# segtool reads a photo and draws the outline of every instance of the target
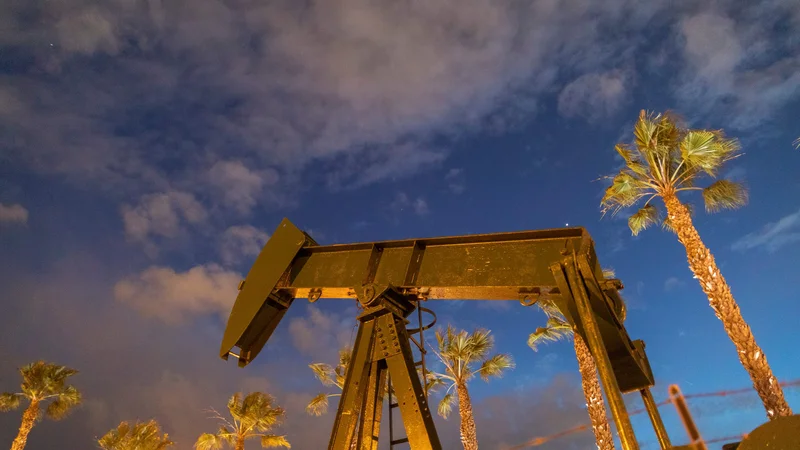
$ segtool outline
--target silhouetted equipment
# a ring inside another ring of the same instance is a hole
[[[746,436],[739,445],[737,450],[800,450],[800,414],[790,416],[780,417],[759,426]]]
[[[424,389],[415,365],[406,318],[425,300],[515,300],[528,307],[541,298],[551,298],[578,334],[585,339],[594,357],[623,450],[639,449],[621,394],[640,391],[662,447],[669,448],[669,441],[649,389],[655,383],[642,341],[631,341],[623,324],[625,312],[618,290],[624,288],[618,279],[605,279],[590,237],[584,228],[573,228],[321,246],[285,218],[262,250],[239,289],[222,341],[220,357],[235,356],[242,368],[257,356],[295,299],[304,298],[311,300],[356,298],[364,308],[358,317],[359,327],[328,449],[349,450],[354,440],[361,450],[376,450],[383,396],[391,377],[390,406],[398,405],[411,449],[441,450]]]

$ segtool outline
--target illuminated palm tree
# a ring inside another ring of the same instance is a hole
[[[174,445],[174,442],[170,441],[166,433],[162,435],[160,426],[154,419],[147,422],[137,422],[132,426],[126,421],[121,422],[117,427],[111,430],[98,440],[99,448],[106,450],[162,450]]]
[[[475,421],[467,385],[478,374],[485,382],[491,377],[500,377],[505,370],[513,368],[515,364],[509,354],[496,354],[489,356],[494,344],[493,338],[488,330],[479,329],[470,334],[465,331],[455,331],[449,324],[445,331],[436,330],[437,348],[434,353],[444,366],[444,373],[430,372],[426,384],[429,390],[441,386],[447,386],[444,395],[438,406],[438,413],[446,419],[452,410],[453,404],[457,402],[459,407],[461,440],[465,450],[478,450],[478,442]]]
[[[325,386],[337,387],[340,392],[327,394],[325,393],[320,393],[313,398],[309,403],[306,408],[307,413],[316,416],[320,416],[326,413],[329,405],[329,398],[340,396],[344,386],[346,372],[350,362],[352,352],[350,348],[346,347],[339,351],[339,361],[336,367],[333,367],[328,364],[320,363],[314,363],[309,365],[317,379]]]
[[[18,408],[23,400],[28,400],[28,406],[24,411],[18,433],[11,446],[11,450],[22,450],[26,445],[28,436],[35,423],[42,418],[42,407],[45,402],[49,402],[43,414],[54,420],[61,420],[76,406],[81,403],[81,395],[75,387],[66,384],[67,378],[78,373],[74,369],[41,361],[37,361],[19,369],[22,379],[21,392],[15,393],[8,392],[0,394],[0,411],[9,411]]]
[[[735,139],[728,139],[721,130],[688,130],[677,117],[671,114],[647,114],[642,111],[634,128],[635,141],[633,145],[617,145],[616,150],[625,162],[625,166],[612,180],[601,202],[603,213],[616,213],[643,200],[645,204],[627,220],[634,236],[651,225],[660,223],[677,234],[678,239],[686,249],[688,264],[728,335],[736,347],[740,361],[748,373],[764,405],[769,419],[793,414],[762,350],[758,345],[712,255],[701,239],[693,224],[690,209],[677,196],[696,190],[702,192],[706,211],[713,212],[723,209],[735,209],[746,204],[748,197],[746,189],[738,183],[725,179],[718,179],[704,188],[695,185],[704,175],[714,179],[726,162],[738,156],[739,144]],[[663,221],[653,201],[657,197],[663,201],[667,214]]]
[[[227,406],[231,419],[225,418],[213,409],[211,411],[215,414],[214,418],[220,421],[220,428],[216,434],[205,433],[200,436],[195,444],[195,450],[207,450],[220,449],[226,446],[239,450],[244,450],[245,441],[254,438],[259,438],[262,448],[282,447],[287,448],[291,447],[285,436],[267,434],[271,429],[281,423],[285,415],[285,411],[274,403],[274,399],[269,395],[259,392],[253,392],[244,397],[239,393],[234,394],[228,402]]]
[[[546,327],[540,327],[530,334],[527,343],[534,351],[538,351],[539,345],[548,341],[554,342],[559,340],[572,338],[581,377],[583,391],[586,399],[587,411],[590,418],[598,449],[603,450],[611,450],[615,449],[613,437],[608,420],[605,403],[602,394],[600,382],[594,360],[586,343],[579,335],[574,333],[573,329],[552,301],[541,299],[536,303],[548,317]]]

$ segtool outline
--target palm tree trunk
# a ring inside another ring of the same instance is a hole
[[[245,448],[245,440],[244,436],[238,436],[235,443],[235,450],[244,450]]]
[[[28,436],[38,417],[40,412],[38,400],[32,400],[30,404],[23,413],[22,420],[18,433],[11,446],[11,450],[23,450],[26,445]]]
[[[460,384],[456,385],[460,418],[460,428],[462,444],[465,450],[478,450],[478,445],[476,427],[474,419],[471,401],[466,385]]]
[[[764,405],[769,419],[793,414],[785,399],[782,389],[774,376],[763,351],[757,344],[750,328],[745,321],[727,283],[716,264],[714,257],[702,241],[692,222],[688,209],[673,195],[663,197],[669,216],[669,220],[679,239],[686,249],[689,266],[700,284],[718,318],[722,321],[725,330],[736,347],[740,361],[749,374],[754,386]]]
[[[576,332],[574,335],[574,345],[577,359],[582,380],[583,391],[586,399],[587,410],[591,421],[593,430],[596,440],[598,450],[614,450],[615,446],[608,419],[604,400],[602,394],[601,388],[595,363],[588,347],[583,339]]]

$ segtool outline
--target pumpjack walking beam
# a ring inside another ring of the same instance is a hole
[[[377,407],[382,396],[363,389],[371,375],[380,383],[384,362],[391,373],[405,371],[403,367],[393,369],[391,361],[400,361],[377,353],[374,334],[379,323],[384,334],[390,325],[387,317],[406,318],[411,311],[397,306],[405,301],[413,307],[412,299],[444,300],[455,299],[515,300],[530,307],[540,298],[547,297],[556,303],[572,326],[587,342],[595,360],[625,450],[638,448],[622,397],[623,393],[646,390],[654,384],[642,341],[632,341],[624,328],[625,308],[617,291],[623,287],[619,280],[604,278],[592,241],[585,229],[575,228],[321,246],[285,218],[258,256],[246,279],[242,282],[224,334],[220,351],[221,358],[235,355],[241,368],[250,363],[261,350],[294,300],[305,297],[313,303],[321,298],[368,298],[391,311],[383,318],[361,316],[357,351],[364,362],[361,370],[351,366],[346,388],[353,392],[341,400],[340,409],[366,401]],[[342,445],[339,435],[352,436],[355,432],[355,409],[344,409],[338,414],[331,445]],[[405,424],[409,438],[418,433],[436,434],[422,421],[420,426]],[[406,329],[392,321],[395,332],[403,336],[400,354],[408,347]],[[428,444],[412,444],[412,448],[436,448],[437,440]],[[369,416],[367,404],[358,411],[362,421]],[[420,382],[414,373],[411,390],[420,399],[413,385]],[[364,295],[368,288],[383,295]],[[656,411],[650,418],[655,422],[661,420]],[[235,346],[241,350],[238,354],[232,351]],[[373,424],[381,419],[374,415]]]

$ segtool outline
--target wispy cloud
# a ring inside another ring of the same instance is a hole
[[[401,212],[408,210],[419,216],[423,216],[429,214],[429,209],[427,201],[423,197],[418,197],[412,200],[406,193],[398,192],[389,207],[394,211]]]
[[[624,70],[618,69],[606,72],[585,74],[566,85],[559,95],[558,100],[558,112],[567,117],[581,117],[593,122],[601,120],[607,120],[621,108],[631,97],[630,92],[633,86],[634,77],[631,68]]]
[[[682,287],[686,285],[685,281],[682,280],[676,277],[669,277],[664,284],[664,290],[667,292],[673,291]]]
[[[464,192],[466,188],[466,183],[464,171],[462,168],[451,168],[445,175],[444,179],[448,184],[448,188],[452,193],[456,194],[460,194]]]
[[[796,212],[783,217],[776,222],[767,223],[760,231],[750,233],[742,237],[733,243],[731,247],[733,250],[742,251],[760,248],[766,249],[769,252],[774,252],[786,246],[800,241],[800,211]]]
[[[26,208],[19,204],[12,204],[10,205],[0,204],[0,224],[7,223],[26,224],[29,216],[29,212]]]

